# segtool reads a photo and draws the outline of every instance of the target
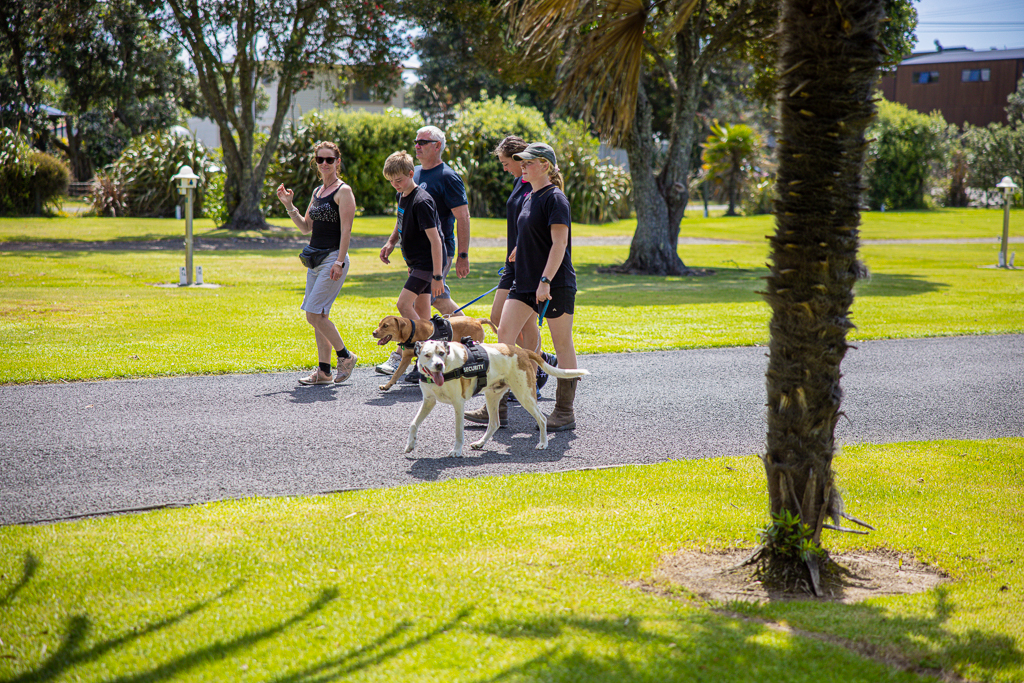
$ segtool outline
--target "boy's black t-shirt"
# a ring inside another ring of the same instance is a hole
[[[551,282],[551,287],[569,287],[575,290],[577,286],[575,273],[571,259],[571,213],[569,201],[562,191],[552,184],[536,192],[532,192],[523,203],[518,220],[515,291],[519,293],[535,292],[552,247],[551,226],[555,224],[563,224],[569,227],[568,243],[561,264]]]
[[[409,268],[434,272],[431,247],[426,230],[438,230],[439,221],[433,200],[427,191],[419,187],[405,196],[397,194],[399,220],[401,227],[401,248],[402,254]]]

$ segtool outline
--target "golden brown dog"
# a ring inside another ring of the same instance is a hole
[[[383,346],[392,341],[402,344],[402,359],[396,371],[387,383],[378,387],[383,391],[387,391],[394,385],[409,366],[415,354],[413,346],[418,341],[428,341],[434,333],[434,326],[430,320],[412,320],[397,316],[385,316],[380,322],[377,329],[373,333],[373,337],[378,340],[378,345]],[[489,319],[479,319],[462,316],[456,316],[447,320],[452,325],[452,341],[458,341],[467,336],[478,342],[484,342],[484,332],[483,325],[487,325],[496,333],[497,329]]]

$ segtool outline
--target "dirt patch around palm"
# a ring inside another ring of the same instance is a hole
[[[831,554],[837,570],[822,573],[822,598],[816,598],[807,592],[777,590],[766,587],[757,577],[753,566],[741,564],[751,553],[750,549],[715,552],[683,550],[665,558],[654,574],[655,584],[643,587],[658,593],[658,586],[679,586],[706,601],[725,603],[736,601],[759,602],[798,600],[822,600],[853,603],[872,597],[918,593],[928,590],[948,580],[947,576],[935,568],[923,564],[906,555],[886,550],[859,551]]]

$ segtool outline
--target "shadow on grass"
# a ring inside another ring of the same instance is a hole
[[[855,287],[856,293],[863,296],[882,297],[897,297],[912,296],[940,291],[952,287],[946,283],[930,281],[918,276],[905,274],[873,274],[869,280],[858,283]]]
[[[121,635],[84,647],[91,625],[89,617],[83,614],[75,614],[69,618],[66,632],[59,646],[34,670],[7,679],[7,683],[40,683],[61,679],[68,675],[72,668],[95,661],[142,638],[176,625],[209,607],[218,601],[238,591],[242,584],[237,582],[207,599],[196,602],[177,613],[160,620],[133,627]],[[138,673],[105,679],[111,683],[138,683],[162,681],[180,678],[187,672],[206,663],[244,651],[259,643],[273,638],[319,611],[338,596],[337,588],[325,589],[302,610],[276,624],[226,640],[216,640],[209,645]],[[27,585],[38,564],[28,552],[25,564],[26,569],[19,586]]]
[[[374,639],[369,643],[346,652],[326,659],[288,675],[272,679],[272,683],[324,683],[341,679],[351,674],[380,664],[404,652],[429,643],[457,626],[472,613],[469,608],[464,608],[448,620],[425,633],[408,639],[403,639],[412,627],[411,622],[403,620],[385,634]]]
[[[805,632],[792,633],[783,646],[763,640],[765,635],[778,629],[757,621],[703,611],[679,617],[673,625],[666,625],[663,615],[654,619],[663,626],[657,631],[645,627],[645,615],[625,614],[610,618],[548,615],[526,620],[495,619],[475,628],[480,634],[515,641],[534,641],[533,647],[548,645],[547,651],[476,683],[586,681],[590,683],[657,683],[680,680],[785,680],[797,671],[806,672],[810,663],[828,659],[836,680],[874,681],[880,676],[888,680],[920,680],[913,674],[960,680],[959,675],[970,665],[982,664],[987,675],[999,680],[1018,669],[1024,659],[1011,636],[974,629],[964,631],[946,625],[956,611],[945,588],[934,590],[934,603],[929,614],[918,616],[893,616],[891,610],[864,604],[843,606],[846,616],[866,638],[855,640]],[[600,656],[586,652],[565,650],[565,640],[593,642],[596,637],[601,644],[588,649],[620,654]],[[869,640],[873,633],[887,634],[885,646]],[[881,671],[860,664],[865,657],[874,661]],[[902,669],[906,677],[893,676],[887,669]],[[792,615],[786,615],[790,626],[800,627]],[[806,608],[821,613],[822,604]],[[839,651],[825,647],[824,642],[835,646]],[[889,644],[894,634],[896,645]]]

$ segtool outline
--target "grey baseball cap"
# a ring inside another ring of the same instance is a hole
[[[543,158],[550,162],[553,166],[557,166],[556,157],[553,148],[545,143],[531,143],[524,151],[512,155],[512,158],[517,161],[532,160],[530,159]]]

